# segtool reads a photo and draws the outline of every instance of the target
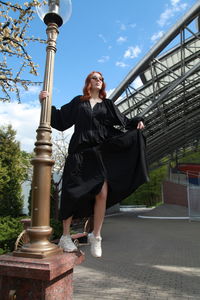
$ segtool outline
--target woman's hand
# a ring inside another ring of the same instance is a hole
[[[143,122],[141,120],[139,123],[138,121],[137,129],[144,129],[144,127],[145,127]]]
[[[46,91],[41,91],[39,95],[39,99],[41,103],[48,95],[49,97],[49,93]]]

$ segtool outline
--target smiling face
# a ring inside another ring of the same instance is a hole
[[[100,91],[102,88],[103,83],[103,79],[101,75],[98,73],[93,73],[93,75],[92,75],[90,80],[91,86],[91,90],[96,90]]]

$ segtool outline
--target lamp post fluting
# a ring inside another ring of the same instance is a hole
[[[51,177],[51,170],[54,163],[51,157],[52,153],[51,132],[51,108],[53,84],[54,64],[56,49],[56,42],[59,32],[58,28],[71,16],[71,0],[49,0],[47,4],[40,5],[37,10],[39,15],[43,20],[47,26],[46,32],[47,36],[46,61],[44,78],[43,89],[48,92],[48,96],[42,101],[41,106],[40,124],[37,130],[37,135],[35,145],[35,156],[32,160],[33,168],[32,191],[32,200],[31,225],[27,230],[30,241],[28,244],[23,245],[19,251],[14,252],[15,256],[43,258],[61,251],[61,249],[55,244],[50,242],[49,239],[53,229],[50,226],[50,199]],[[61,7],[64,3],[64,18],[61,14]]]

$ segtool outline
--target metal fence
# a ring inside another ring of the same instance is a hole
[[[200,172],[196,177],[195,175],[197,174],[191,174],[191,172],[187,172],[187,192],[188,206],[188,210],[189,220],[196,220],[200,221]],[[195,178],[196,179],[192,181],[191,178]],[[193,177],[194,175],[195,177]]]

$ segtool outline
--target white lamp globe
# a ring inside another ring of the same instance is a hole
[[[50,23],[56,23],[59,27],[63,24],[67,22],[70,18],[72,11],[72,4],[71,0],[48,0],[44,1],[40,1],[40,3],[36,8],[37,13],[41,20],[47,25]]]

